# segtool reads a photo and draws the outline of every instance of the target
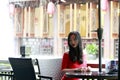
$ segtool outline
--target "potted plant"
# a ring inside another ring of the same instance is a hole
[[[90,43],[92,44],[87,44],[85,48],[85,49],[87,53],[88,55],[89,53],[88,58],[92,59],[96,59],[97,58],[98,50],[98,45],[94,44],[96,43]]]

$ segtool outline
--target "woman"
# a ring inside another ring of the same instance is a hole
[[[82,42],[80,34],[77,32],[70,32],[68,36],[68,41],[69,51],[64,53],[62,61],[62,71],[72,71],[78,69],[83,70],[81,71],[85,71],[89,68],[86,68],[87,66],[85,59],[86,60],[85,54],[84,56],[82,48]],[[80,80],[76,78],[68,78],[64,75],[61,80]]]

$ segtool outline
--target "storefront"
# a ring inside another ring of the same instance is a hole
[[[47,7],[50,2],[49,0],[44,0],[28,1],[22,0],[24,1],[13,1],[11,0],[10,3],[11,4],[14,11],[12,14],[12,19],[14,20],[13,24],[14,24],[16,38],[18,39],[18,43],[17,44],[18,48],[17,53],[20,54],[19,49],[20,46],[25,46],[26,48],[26,54],[31,55],[49,55],[62,56],[63,53],[68,50],[67,41],[67,36],[70,31],[78,31],[82,35],[83,43],[83,49],[85,49],[87,43],[88,44],[94,43],[98,45],[98,41],[97,32],[95,32],[99,26],[98,6],[98,2],[97,0],[91,1],[88,0],[85,2],[81,0],[77,2],[73,1],[68,1],[64,2],[56,0],[53,0],[53,7],[54,11],[50,13],[46,12],[48,11],[48,7]],[[102,46],[102,56],[105,58],[110,58],[112,59],[117,58],[118,52],[118,32],[119,22],[118,18],[119,14],[119,5],[118,1],[110,1],[104,2],[104,0],[102,0],[101,3],[101,26],[104,30],[103,29]]]

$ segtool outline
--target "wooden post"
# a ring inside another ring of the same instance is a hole
[[[120,0],[119,1],[119,43],[118,56],[118,80],[120,80]]]

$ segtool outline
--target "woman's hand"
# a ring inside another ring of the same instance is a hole
[[[74,71],[77,72],[90,72],[91,71],[91,67],[89,66],[87,67],[76,68],[70,69],[64,69],[61,71],[66,72]]]
[[[74,71],[85,72],[90,72],[91,71],[91,67],[89,66],[87,67],[83,67],[79,68],[76,70]]]

